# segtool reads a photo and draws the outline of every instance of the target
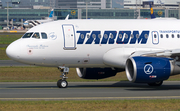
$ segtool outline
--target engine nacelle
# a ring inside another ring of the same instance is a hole
[[[87,79],[101,79],[110,77],[115,76],[118,71],[117,70],[117,69],[114,70],[110,68],[76,68],[77,73],[80,78]]]
[[[129,58],[126,63],[126,74],[129,81],[137,83],[150,83],[157,82],[165,80],[167,80],[172,73],[178,71],[172,71],[174,70],[174,66],[173,66],[172,62],[169,61],[172,60],[172,59],[156,57],[131,57],[133,58]]]

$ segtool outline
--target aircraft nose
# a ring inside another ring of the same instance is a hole
[[[12,43],[7,47],[6,52],[7,56],[13,60],[17,60],[21,57],[19,56],[21,51],[21,47],[19,43],[16,41]]]

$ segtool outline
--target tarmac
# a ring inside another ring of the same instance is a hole
[[[118,99],[122,100],[147,99],[180,99],[180,81],[171,82],[169,81],[165,81],[163,85],[159,87],[151,87],[146,84],[137,84],[126,81],[121,81],[119,82],[69,82],[69,86],[66,88],[59,88],[56,86],[56,82],[1,82],[0,85],[0,100],[120,100]]]

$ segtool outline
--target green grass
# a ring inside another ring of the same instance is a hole
[[[47,67],[0,67],[0,82],[57,82],[60,78],[61,73],[60,72],[57,68]],[[75,68],[70,68],[69,74],[67,75],[68,77],[68,82],[79,82],[100,81],[128,81],[126,76],[125,72],[117,73],[117,75],[109,78],[97,80],[88,80],[80,78],[78,76],[76,72]],[[177,76],[172,76],[167,80],[174,81],[180,81],[180,75],[175,75]]]
[[[0,35],[0,44],[9,44],[18,39],[23,36],[21,35]]]
[[[9,44],[18,39],[23,35],[0,35],[0,60],[9,60],[8,56],[6,54],[6,48]]]
[[[76,100],[72,100],[50,101],[0,101],[0,111],[58,111],[56,110],[65,111],[180,111],[180,100],[172,99],[170,100],[95,100],[83,101],[85,100],[80,101]]]
[[[0,60],[9,60],[9,58],[6,54],[6,48],[0,48]]]
[[[56,81],[60,79],[61,72],[56,68],[48,67],[0,67],[0,82],[58,82]],[[127,80],[125,73],[126,72],[118,73],[116,76],[105,79],[99,80],[87,80],[79,78],[76,72],[75,68],[70,68],[69,74],[67,75],[68,77],[68,82],[75,82],[92,81],[123,81]]]

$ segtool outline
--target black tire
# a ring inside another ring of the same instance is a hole
[[[62,80],[61,79],[57,81],[57,85],[60,89],[61,87],[61,82]]]
[[[68,82],[65,80],[60,79],[59,81],[58,79],[57,86],[60,88],[66,88],[68,86]]]
[[[148,83],[149,86],[161,86],[163,83],[163,81],[158,81],[160,82]]]

